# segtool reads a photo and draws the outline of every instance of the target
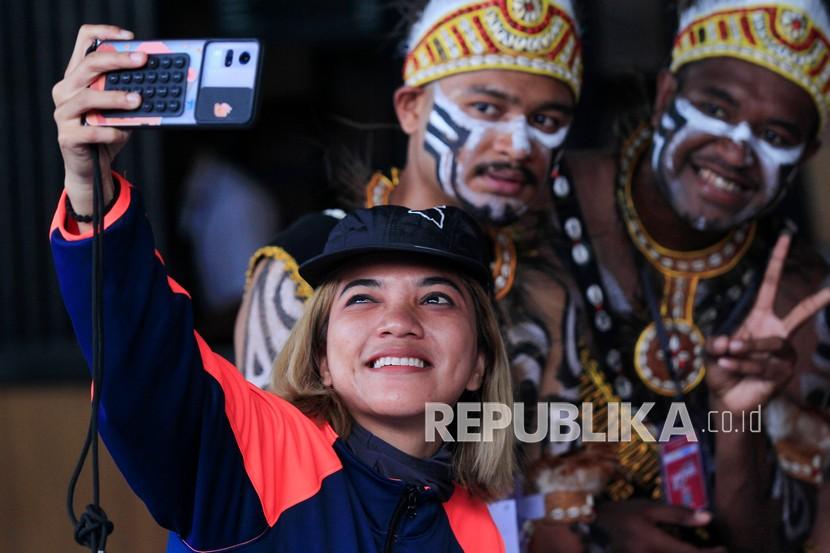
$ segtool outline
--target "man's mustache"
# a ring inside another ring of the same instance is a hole
[[[534,174],[525,165],[507,162],[491,162],[478,164],[473,168],[473,176],[482,176],[492,171],[510,170],[520,172],[522,176],[522,179],[525,184],[535,185],[537,184],[537,180]]]

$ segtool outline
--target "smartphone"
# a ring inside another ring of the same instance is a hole
[[[124,52],[140,51],[148,53],[148,62],[140,68],[110,72],[100,76],[90,87],[99,90],[117,90],[137,92],[143,97],[139,107],[133,110],[92,111],[86,114],[86,123],[90,125],[124,127],[203,126],[222,126],[243,127],[252,124],[256,114],[259,96],[258,92],[262,57],[262,47],[258,39],[179,39],[163,40],[101,41],[96,50]]]

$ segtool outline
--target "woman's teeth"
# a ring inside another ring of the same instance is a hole
[[[376,360],[373,364],[373,368],[378,369],[387,366],[411,366],[424,369],[425,363],[422,359],[403,357],[383,357]]]
[[[718,175],[709,169],[702,168],[698,170],[699,176],[708,184],[718,189],[731,193],[735,193],[740,191],[740,187],[732,181],[724,178]]]

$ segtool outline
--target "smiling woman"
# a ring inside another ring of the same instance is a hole
[[[348,436],[353,421],[399,449],[417,457],[430,457],[443,446],[440,442],[425,442],[425,407],[428,402],[455,404],[458,400],[508,403],[510,399],[508,368],[500,353],[501,340],[486,292],[477,281],[430,265],[401,259],[353,264],[336,279],[320,285],[277,361],[272,389],[312,417],[328,420],[339,435]],[[465,487],[483,498],[495,498],[512,484],[511,434],[497,431],[494,442],[460,444],[452,451],[455,476]]]
[[[512,434],[499,430],[492,442],[460,444],[451,451],[440,443],[425,441],[425,408],[428,401],[454,404],[460,400],[511,403],[510,375],[499,328],[487,290],[492,286],[486,268],[486,241],[473,220],[462,211],[448,206],[419,211],[396,206],[384,206],[356,211],[335,227],[323,253],[301,266],[301,274],[316,290],[275,365],[273,389],[311,417],[329,422],[339,436],[349,436],[353,422],[413,457],[427,458],[444,448],[451,455],[454,478],[475,495],[491,500],[511,487],[513,463]]]
[[[512,435],[506,429],[496,430],[492,442],[447,444],[426,440],[425,415],[427,402],[488,401],[506,403],[512,400],[506,355],[492,306],[487,239],[468,215],[450,206],[418,211],[392,205],[360,210],[344,218],[331,232],[323,253],[300,266],[301,275],[317,290],[276,364],[274,394],[251,386],[231,364],[213,352],[193,329],[189,295],[166,275],[136,193],[124,180],[116,178],[117,202],[107,220],[105,290],[113,291],[106,304],[106,376],[100,389],[101,433],[124,476],[163,527],[173,530],[168,552],[198,550],[343,552],[405,551],[504,551],[504,545],[484,502],[511,490],[514,462]],[[53,251],[66,305],[77,329],[90,328],[87,265],[91,239],[72,224],[61,199],[52,231]],[[90,351],[89,334],[77,330],[83,349]]]

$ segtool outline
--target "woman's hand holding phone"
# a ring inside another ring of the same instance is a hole
[[[140,67],[146,62],[146,54],[142,52],[93,52],[87,55],[87,50],[96,40],[117,39],[123,40],[132,38],[132,32],[110,25],[85,25],[80,28],[72,55],[65,71],[64,78],[53,87],[52,94],[55,106],[54,118],[57,126],[59,144],[65,167],[65,178],[64,185],[75,212],[84,215],[92,213],[92,199],[93,171],[90,145],[102,145],[100,159],[104,190],[104,202],[108,203],[113,194],[113,187],[110,168],[111,162],[129,139],[130,132],[119,128],[89,126],[84,124],[84,115],[91,110],[134,109],[142,102],[140,96],[131,92],[94,90],[88,87],[105,72]]]

